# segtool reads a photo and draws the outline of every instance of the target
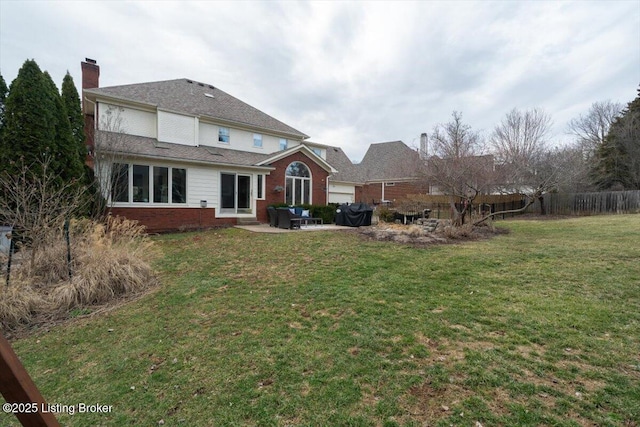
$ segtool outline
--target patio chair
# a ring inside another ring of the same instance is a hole
[[[268,206],[270,207],[267,207],[269,219],[269,223],[271,227],[278,227],[278,213],[276,209],[272,206]]]
[[[277,227],[284,229],[299,229],[302,216],[294,213],[288,208],[277,208]]]

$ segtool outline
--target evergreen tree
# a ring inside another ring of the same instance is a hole
[[[83,162],[79,155],[79,151],[73,136],[67,112],[60,93],[48,73],[42,71],[34,60],[27,60],[20,69],[18,75],[11,85],[5,104],[5,115],[0,146],[0,172],[5,171],[13,175],[17,174],[24,165],[28,166],[35,176],[41,176],[44,162],[48,164],[48,172],[53,174],[58,185],[71,182],[84,183],[85,175]]]
[[[6,97],[8,93],[8,88],[4,79],[0,73],[0,139],[2,136],[2,129],[4,121],[4,115],[5,109]]]
[[[65,106],[73,137],[78,150],[78,154],[81,161],[84,163],[86,156],[86,152],[84,126],[84,119],[81,106],[80,98],[72,77],[68,71],[62,82],[61,92],[62,100]]]
[[[54,109],[52,103],[52,99],[42,72],[34,60],[27,60],[20,69],[18,75],[11,85],[5,106],[5,120],[3,124],[3,136],[0,142],[0,172],[5,171],[12,175],[18,173],[21,168],[21,163],[31,166],[34,173],[38,174],[42,172],[41,165],[44,160],[54,156],[56,149],[55,139],[56,131],[54,123]]]
[[[69,121],[67,109],[59,92],[49,73],[45,71],[43,75],[47,87],[50,104],[53,109],[54,116],[53,121],[53,125],[55,129],[54,146],[54,150],[52,166],[52,172],[59,175],[63,182],[75,181],[79,182],[84,181],[84,172],[83,163],[78,154],[78,148],[72,132],[71,125]]]
[[[638,96],[631,102],[627,106],[620,116],[612,123],[606,138],[598,151],[598,160],[594,173],[596,185],[602,189],[629,190],[640,189],[640,89],[638,89]]]

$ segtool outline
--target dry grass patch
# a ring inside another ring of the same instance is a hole
[[[67,264],[67,245],[61,234],[51,233],[49,241],[39,245],[40,249],[35,253],[25,247],[17,265],[12,267],[10,286],[0,288],[0,322],[6,329],[14,329],[20,325],[33,325],[45,319],[65,318],[71,310],[108,303],[120,295],[137,293],[157,284],[158,280],[149,262],[155,257],[153,243],[144,235],[144,229],[135,222],[120,218],[109,217],[105,223],[87,220],[73,221],[70,227],[70,239],[71,263]]]

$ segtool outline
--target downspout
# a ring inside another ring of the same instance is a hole
[[[382,204],[385,199],[385,184],[383,181],[381,184],[381,201],[380,201]]]

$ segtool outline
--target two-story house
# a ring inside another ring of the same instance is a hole
[[[88,148],[95,173],[99,176],[103,192],[113,214],[138,220],[151,231],[162,231],[216,226],[254,220],[267,223],[267,205],[274,203],[301,204],[326,204],[329,199],[329,177],[337,171],[327,161],[327,146],[308,142],[305,134],[211,85],[187,79],[182,79],[99,88],[100,69],[95,61],[88,59],[82,63],[83,106]]]

